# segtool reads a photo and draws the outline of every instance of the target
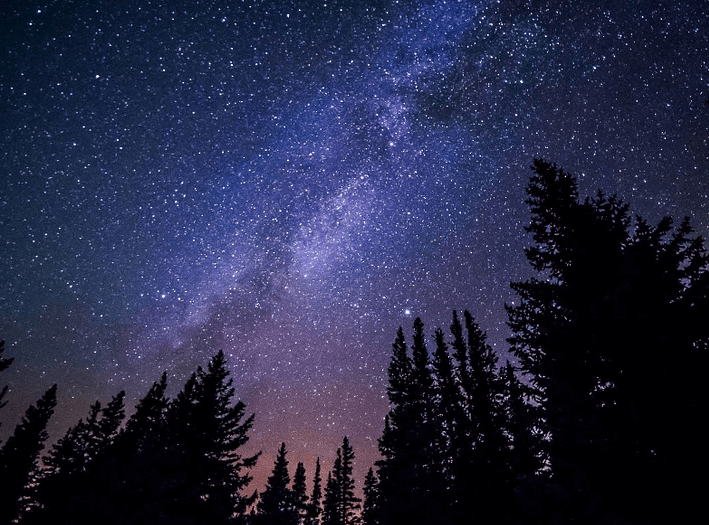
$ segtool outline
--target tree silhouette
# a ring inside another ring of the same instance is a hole
[[[206,371],[199,367],[196,373],[192,374],[168,410],[169,439],[169,453],[174,467],[171,488],[172,503],[165,513],[171,519],[179,519],[186,523],[227,523],[233,515],[244,515],[249,505],[253,503],[255,496],[245,496],[241,492],[252,479],[246,471],[255,465],[260,453],[245,458],[237,451],[248,442],[248,432],[253,423],[254,415],[244,419],[245,405],[241,401],[231,404],[235,392],[226,365],[224,353],[220,351],[210,360]]]
[[[378,480],[371,467],[368,471],[364,481],[364,487],[363,492],[364,498],[362,510],[362,525],[378,525],[379,521],[379,497]]]
[[[526,250],[528,260],[540,277],[511,285],[520,297],[520,304],[508,308],[512,348],[532,388],[532,393],[541,410],[538,425],[550,434],[547,451],[562,521],[596,519],[604,513],[630,520],[649,520],[685,509],[697,491],[686,479],[692,463],[685,439],[699,430],[696,414],[706,410],[699,372],[706,364],[707,325],[699,319],[707,314],[707,255],[700,237],[692,237],[688,219],[673,233],[670,218],[664,218],[654,228],[638,217],[632,230],[627,206],[618,199],[601,194],[580,202],[575,178],[552,164],[536,159],[527,192],[533,220],[528,228],[536,244]],[[684,355],[682,361],[665,357],[670,350]],[[633,486],[636,499],[623,488]],[[673,478],[676,491],[667,483]],[[683,364],[695,363],[691,370]],[[685,501],[680,505],[663,503]]]
[[[43,461],[46,468],[42,471],[36,493],[37,506],[26,520],[30,522],[43,523],[54,520],[68,521],[78,514],[92,518],[102,515],[109,506],[106,500],[107,492],[102,475],[102,463],[110,459],[110,450],[117,435],[124,417],[124,406],[125,392],[121,391],[103,408],[98,400],[91,406],[88,417],[70,428],[67,432],[51,449]]]
[[[18,517],[23,506],[23,500],[28,494],[28,487],[39,466],[39,455],[47,438],[47,424],[54,411],[56,404],[57,384],[46,391],[39,400],[28,408],[23,418],[0,451],[0,478],[2,482],[2,490],[0,490],[0,523],[8,524]]]
[[[305,523],[307,516],[307,502],[308,500],[306,482],[306,473],[305,468],[302,462],[298,462],[294,475],[293,480],[292,492],[293,496],[293,502],[295,510],[298,516],[298,523]]]
[[[355,496],[354,488],[355,484],[353,473],[354,452],[347,437],[344,437],[342,445],[337,451],[332,471],[329,473],[326,487],[323,516],[323,525],[349,525],[355,523],[357,519],[356,512],[359,508],[360,499]]]
[[[288,471],[288,461],[286,457],[287,453],[285,443],[281,443],[272,472],[267,481],[266,487],[257,505],[258,511],[256,522],[260,524],[285,525],[297,525],[298,518],[293,491],[289,488],[290,478]]]
[[[307,508],[307,522],[311,525],[318,525],[320,522],[320,517],[322,513],[321,498],[322,500],[321,473],[321,468],[319,456],[316,460],[316,465],[313,483],[313,487],[310,498],[310,502]]]
[[[93,483],[103,505],[102,513],[108,521],[112,519],[117,522],[130,523],[143,519],[155,523],[160,523],[161,509],[169,504],[169,493],[170,481],[166,473],[171,464],[166,448],[169,441],[167,431],[167,413],[169,401],[165,395],[167,384],[167,374],[163,373],[159,381],[154,383],[143,398],[138,401],[135,411],[126,423],[124,428],[114,439],[111,446],[94,470]]]
[[[436,461],[436,451],[439,445],[440,432],[437,426],[430,358],[424,341],[423,322],[417,318],[414,322],[414,332],[412,348],[409,356],[402,328],[398,330],[393,346],[392,358],[389,367],[389,384],[387,390],[391,408],[385,420],[385,427],[378,446],[384,459],[377,462],[380,485],[380,522],[385,525],[403,519],[409,523],[423,523],[440,517],[440,513],[434,506],[439,500],[437,495],[444,484],[442,476],[443,465]]]

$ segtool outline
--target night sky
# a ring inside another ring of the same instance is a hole
[[[174,396],[189,373],[223,348],[240,398],[257,416],[247,451],[264,450],[255,486],[264,481],[281,440],[286,442],[292,467],[304,460],[311,481],[316,455],[328,471],[344,435],[350,436],[356,455],[358,486],[375,458],[386,407],[386,370],[395,333],[401,324],[409,338],[414,317],[421,316],[430,337],[437,326],[448,330],[453,310],[470,310],[505,359],[507,330],[504,303],[515,300],[508,283],[530,276],[522,249],[531,242],[523,229],[529,218],[524,191],[535,156],[552,161],[578,177],[582,194],[617,193],[645,218],[691,215],[697,232],[709,235],[709,21],[707,1],[534,0],[395,2],[362,0],[280,1],[55,1],[1,0],[0,15],[0,335],[15,363],[0,378],[10,389],[0,432],[5,438],[29,404],[54,383],[59,383],[59,405],[52,423],[50,443],[88,411],[89,404],[125,389],[130,407],[166,369]]]

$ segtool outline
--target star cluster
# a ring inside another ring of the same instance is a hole
[[[126,389],[131,404],[167,369],[174,394],[188,373],[222,348],[226,351],[239,396],[257,416],[249,447],[265,451],[264,470],[280,442],[310,466],[319,455],[327,466],[344,434],[351,437],[361,472],[373,462],[386,410],[386,367],[395,330],[420,315],[430,330],[450,323],[452,309],[470,309],[505,357],[505,302],[514,301],[508,282],[525,277],[525,187],[532,157],[545,157],[577,175],[582,191],[618,193],[647,219],[691,214],[698,233],[709,234],[709,23],[703,2],[584,2],[541,0],[433,0],[415,3],[377,0],[178,2],[107,0],[96,2],[3,2],[0,6],[1,185],[0,190],[0,335],[16,362],[1,378],[12,387],[1,430],[7,434],[25,407],[56,381],[61,389],[53,437],[86,413],[89,403]]]

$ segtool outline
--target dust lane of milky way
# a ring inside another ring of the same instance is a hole
[[[577,175],[583,192],[617,192],[648,219],[692,214],[699,233],[707,234],[709,191],[709,26],[704,2],[440,1],[418,2],[355,1],[168,2],[107,0],[96,2],[1,2],[0,7],[1,184],[0,189],[0,335],[16,363],[0,378],[12,388],[3,414],[2,436],[11,431],[25,408],[53,383],[59,383],[59,407],[51,425],[52,440],[86,413],[90,403],[125,389],[131,406],[166,369],[174,395],[190,371],[224,348],[239,396],[257,416],[249,448],[263,451],[255,486],[264,481],[280,441],[287,442],[291,464],[304,460],[311,479],[316,455],[328,470],[343,436],[349,435],[357,455],[358,481],[374,460],[386,410],[386,367],[395,330],[420,315],[429,331],[450,325],[451,310],[471,310],[504,358],[506,329],[503,303],[514,301],[508,282],[528,276],[524,261],[525,187],[532,158],[545,157]]]

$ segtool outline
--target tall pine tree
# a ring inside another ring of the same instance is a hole
[[[370,468],[367,473],[364,482],[363,494],[364,498],[362,510],[362,525],[379,525],[379,497],[378,480],[372,468]]]
[[[266,487],[260,498],[257,507],[258,511],[256,523],[267,525],[298,525],[298,518],[293,491],[289,488],[290,478],[288,467],[287,453],[285,443],[282,443],[277,454],[272,472],[267,481]]]
[[[442,487],[442,465],[435,459],[440,434],[437,424],[430,357],[426,348],[422,321],[418,317],[414,322],[414,332],[412,348],[409,355],[402,328],[398,330],[393,346],[392,358],[389,367],[389,384],[387,390],[391,408],[385,420],[385,427],[379,442],[379,450],[383,457],[377,464],[380,483],[380,521],[384,525],[403,519],[411,524],[428,522],[441,514],[433,506]]]
[[[306,520],[309,525],[319,525],[321,516],[323,511],[321,503],[322,495],[322,489],[321,482],[322,484],[320,459],[319,456],[316,460],[316,464],[312,490],[309,503],[307,507],[307,515]]]
[[[43,459],[45,467],[41,474],[36,492],[37,504],[26,520],[30,523],[48,523],[54,520],[65,521],[87,517],[91,519],[100,519],[102,515],[112,515],[112,510],[108,501],[110,490],[107,477],[116,476],[113,471],[103,468],[106,462],[111,461],[112,447],[120,429],[124,416],[124,406],[125,392],[121,391],[113,397],[104,408],[98,400],[90,407],[89,416],[70,428],[67,432],[51,449]]]
[[[359,508],[360,499],[355,496],[355,482],[353,474],[354,451],[347,437],[344,437],[342,445],[337,451],[333,468],[328,477],[325,494],[323,517],[323,525],[350,525],[356,523],[358,517],[356,513]]]
[[[686,437],[699,431],[694,414],[706,409],[698,372],[706,364],[708,328],[700,319],[708,312],[707,255],[700,237],[691,237],[692,229],[686,219],[674,233],[667,217],[653,227],[638,217],[632,230],[627,204],[602,194],[580,201],[575,178],[554,165],[537,159],[528,189],[532,220],[528,228],[536,243],[526,251],[528,260],[540,277],[512,284],[520,299],[519,305],[508,307],[512,347],[542,409],[538,424],[549,433],[548,458],[557,490],[557,505],[564,520],[592,519],[603,514],[619,515],[628,520],[646,520],[676,511],[688,505],[662,505],[669,500],[679,501],[680,494],[699,494],[685,481],[689,464],[698,464],[687,451]],[[631,498],[622,487],[633,486],[640,499]],[[668,352],[679,352],[684,360],[672,359]],[[673,498],[668,498],[674,487],[682,487]],[[683,362],[699,364],[688,369]]]
[[[54,411],[56,404],[57,384],[46,391],[39,400],[28,408],[25,415],[0,451],[0,478],[2,482],[2,488],[0,492],[0,523],[7,524],[19,516],[23,506],[23,499],[28,496],[28,486],[37,472],[39,465],[39,456],[44,447],[47,436],[47,425]]]
[[[259,454],[244,458],[239,451],[248,441],[248,432],[253,424],[254,416],[245,417],[245,404],[240,401],[233,403],[234,391],[223,351],[219,351],[209,362],[206,371],[201,367],[190,377],[168,411],[168,422],[170,430],[169,450],[174,466],[172,506],[164,511],[169,519],[179,519],[186,523],[227,523],[233,515],[242,516],[253,502],[254,496],[246,496],[242,493],[252,478],[246,471],[255,465]]]
[[[302,524],[306,523],[308,506],[307,504],[308,500],[306,481],[306,473],[304,465],[302,462],[298,462],[294,475],[292,490],[295,510],[298,516],[298,523]]]

